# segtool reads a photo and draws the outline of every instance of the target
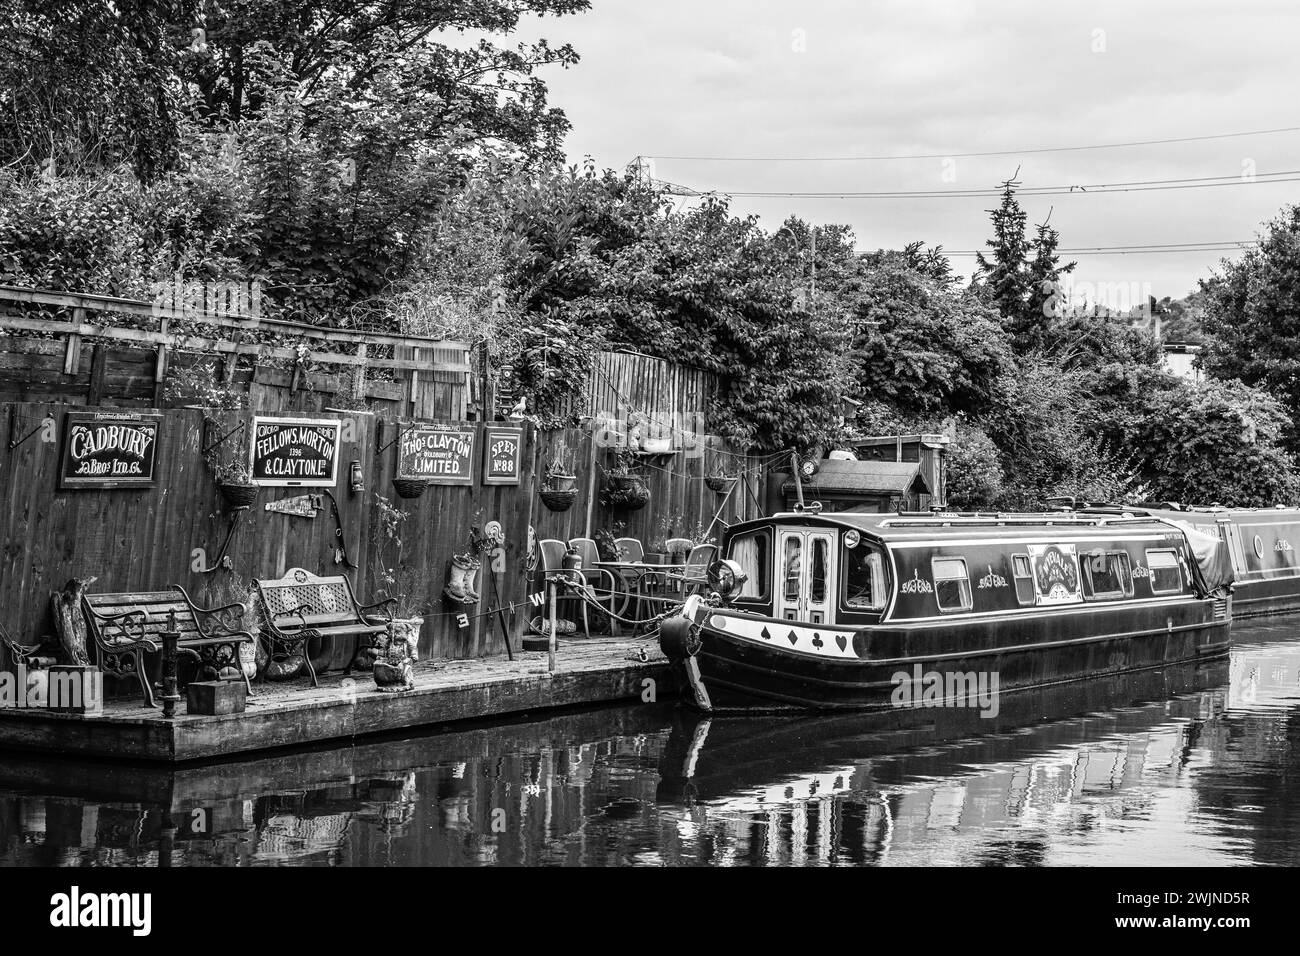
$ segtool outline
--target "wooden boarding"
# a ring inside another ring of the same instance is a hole
[[[144,667],[144,655],[160,653],[162,645],[162,633],[173,628],[180,634],[179,648],[218,674],[225,668],[234,667],[252,691],[239,659],[238,646],[255,639],[251,633],[238,628],[245,606],[237,603],[215,608],[204,608],[195,604],[181,585],[167,591],[89,594],[83,596],[82,605],[89,632],[97,649],[98,665],[103,672],[111,676],[137,679],[142,689],[145,707],[155,707],[152,682]]]
[[[323,741],[559,708],[618,702],[663,702],[675,694],[675,677],[656,647],[645,662],[635,659],[647,643],[644,638],[598,642],[562,641],[554,674],[545,670],[545,653],[521,654],[512,662],[500,658],[417,664],[414,690],[396,695],[380,692],[369,682],[330,678],[318,688],[298,686],[279,692],[272,688],[250,700],[246,713],[223,716],[180,715],[168,721],[156,709],[108,703],[100,715],[68,715],[41,709],[0,710],[0,748],[131,761],[184,762],[270,749],[303,747]]]

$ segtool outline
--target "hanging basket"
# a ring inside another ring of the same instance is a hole
[[[259,490],[258,486],[251,483],[232,483],[224,482],[219,485],[219,489],[223,498],[232,509],[248,509],[254,504]]]
[[[548,474],[544,480],[544,489],[554,491],[571,491],[576,489],[577,485],[577,477],[573,475],[553,474]]]
[[[543,488],[538,492],[544,504],[549,510],[559,512],[568,510],[576,500],[578,493],[576,489],[564,490],[558,490]]]
[[[705,485],[712,491],[719,494],[727,494],[733,487],[739,478],[720,475],[705,477]]]
[[[651,499],[651,493],[648,487],[638,478],[631,476],[632,480],[625,486],[615,486],[612,479],[601,492],[600,500],[603,506],[609,509],[633,511],[643,509]]]
[[[607,473],[604,478],[603,489],[607,491],[618,492],[625,492],[633,490],[639,487],[644,487],[645,481],[641,474],[632,472],[619,472],[617,473]]]
[[[422,495],[428,486],[429,482],[423,479],[395,478],[392,483],[398,497],[405,499],[417,499]]]

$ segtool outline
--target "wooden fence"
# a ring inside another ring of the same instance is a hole
[[[519,485],[432,486],[417,500],[394,496],[395,439],[404,420],[455,422],[492,417],[487,375],[472,374],[468,349],[461,343],[308,326],[206,312],[197,319],[138,301],[0,287],[0,628],[27,644],[52,633],[48,595],[72,578],[93,579],[92,591],[153,590],[179,583],[204,602],[226,601],[254,578],[278,577],[292,566],[329,574],[346,571],[365,600],[385,589],[385,568],[408,567],[410,590],[430,600],[420,651],[423,656],[461,658],[505,653],[504,632],[517,641],[538,609],[530,601],[540,588],[530,574],[529,541],[595,536],[601,530],[640,538],[650,552],[672,537],[717,536],[723,524],[759,515],[764,494],[760,463],[708,436],[708,414],[719,388],[712,374],[630,352],[598,355],[586,401],[573,403],[587,427],[541,433],[523,429]],[[311,518],[266,511],[264,505],[315,489],[263,488],[254,508],[235,518],[223,505],[203,454],[209,417],[226,431],[255,414],[343,419],[340,479],[324,509]],[[160,409],[163,421],[157,487],[141,490],[59,490],[60,432],[68,410]],[[600,501],[601,484],[633,422],[672,441],[671,452],[639,459],[652,500],[638,512],[609,511]],[[440,602],[452,554],[466,551],[471,533],[499,521],[506,538],[499,572],[479,579],[480,605],[466,608]],[[579,481],[577,502],[565,512],[549,512],[537,494],[541,476],[562,442]],[[247,408],[236,412],[206,411],[174,384],[183,379],[247,396]],[[379,495],[398,509],[401,550],[375,530]],[[720,471],[743,477],[726,499],[707,489],[702,478]],[[358,461],[365,491],[351,492],[347,472]],[[343,664],[346,648],[332,650],[331,664]]]
[[[263,399],[316,408],[370,404],[397,416],[466,419],[474,410],[468,348],[462,343],[406,336],[336,329],[214,312],[173,312],[143,301],[0,286],[0,401],[47,401],[81,405],[160,407],[190,403],[183,390],[169,400],[167,382],[180,383],[188,372],[249,394],[254,404]],[[114,315],[112,322],[96,317]]]
[[[326,575],[346,570],[364,599],[372,600],[383,586],[382,567],[395,565],[392,543],[374,533],[376,496],[385,496],[405,517],[399,520],[400,564],[412,569],[413,591],[433,601],[420,646],[422,656],[461,658],[505,653],[502,623],[516,640],[536,611],[529,598],[538,588],[529,574],[529,539],[584,537],[604,529],[651,539],[681,535],[714,519],[733,521],[755,516],[761,495],[758,465],[702,435],[698,447],[647,460],[645,472],[652,498],[644,510],[613,513],[600,503],[601,476],[612,460],[599,429],[541,433],[524,428],[519,485],[432,486],[419,499],[403,500],[393,494],[397,419],[372,412],[337,412],[318,415],[343,420],[339,480],[323,510],[311,518],[265,511],[265,504],[317,489],[263,488],[254,507],[236,518],[224,507],[202,451],[215,439],[204,418],[215,417],[222,434],[251,415],[315,411],[300,394],[272,390],[253,391],[254,409],[211,414],[199,409],[163,409],[156,488],[60,490],[60,436],[68,406],[62,403],[0,403],[0,624],[14,639],[29,643],[52,633],[48,595],[72,578],[95,579],[91,591],[154,590],[180,583],[203,601],[225,600],[254,577],[277,577],[295,565]],[[498,520],[506,537],[500,572],[480,578],[478,606],[445,605],[439,601],[452,554],[466,550],[471,531]],[[537,493],[539,475],[560,440],[572,451],[579,488],[578,500],[568,512],[548,512]],[[720,464],[747,477],[725,501],[700,480]],[[364,491],[351,492],[348,477],[350,462],[359,462]],[[343,664],[347,649],[334,648],[331,663]],[[335,563],[340,545],[347,563]]]

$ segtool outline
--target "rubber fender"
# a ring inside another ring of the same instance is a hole
[[[682,616],[677,616],[661,622],[659,628],[659,641],[662,652],[672,661],[679,661],[693,656],[699,651],[701,644],[697,626],[690,620]]]

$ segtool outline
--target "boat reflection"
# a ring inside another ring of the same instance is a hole
[[[569,713],[540,720],[280,754],[199,767],[131,766],[6,755],[0,762],[0,865],[683,865],[1300,863],[1300,633],[1284,622],[1237,630],[1231,659],[1002,695],[997,717],[981,718],[977,709],[904,710],[890,713],[701,720],[664,704]]]
[[[1275,624],[1239,629],[1231,659],[1206,666],[1181,666],[1006,695],[997,718],[985,718],[969,708],[785,720],[679,717],[665,750],[659,794],[687,833],[711,833],[730,863],[898,863],[1031,864],[1084,860],[1102,843],[1118,854],[1112,862],[1143,863],[1293,862],[1299,794],[1279,794],[1299,764],[1293,727],[1299,701],[1300,650],[1293,625]]]

